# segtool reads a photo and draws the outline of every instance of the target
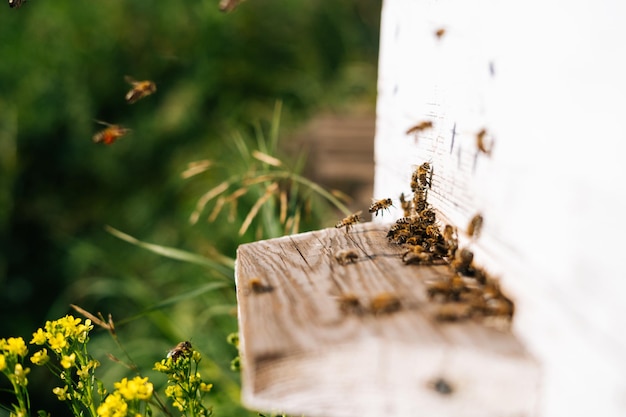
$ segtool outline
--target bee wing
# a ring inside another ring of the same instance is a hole
[[[111,124],[100,120],[94,119],[95,122],[104,126],[110,127],[115,126]]]
[[[137,81],[132,77],[128,75],[126,75],[125,74],[124,79],[127,83],[133,85],[134,87],[137,83]]]

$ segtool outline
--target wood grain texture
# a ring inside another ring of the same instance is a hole
[[[453,323],[437,323],[431,318],[434,305],[427,299],[424,281],[445,276],[449,267],[406,265],[400,260],[404,249],[386,240],[387,225],[367,223],[356,226],[348,233],[341,229],[328,229],[243,245],[238,249],[236,272],[244,403],[252,409],[318,416],[418,415],[431,416],[528,416],[535,412],[539,377],[538,366],[511,333],[490,328],[475,322]],[[374,313],[370,303],[382,294],[396,298],[400,302],[398,311]],[[359,255],[355,261],[341,265],[334,256],[341,250],[354,250]],[[359,301],[359,308],[343,309],[341,300],[348,297]]]

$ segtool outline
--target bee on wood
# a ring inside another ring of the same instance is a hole
[[[386,198],[388,199],[384,199],[378,200],[373,202],[369,208],[369,213],[376,213],[375,215],[377,216],[379,211],[381,211],[381,218],[382,216],[382,211],[386,210],[389,211],[389,207],[393,206],[391,198]]]
[[[450,259],[454,258],[456,251],[458,248],[458,240],[456,228],[448,224],[444,226],[443,236],[444,240],[447,247],[447,254],[446,256]]]
[[[395,296],[395,295],[384,292],[379,294],[372,299],[370,303],[370,309],[372,313],[376,315],[383,314],[388,314],[396,312],[401,309],[401,303],[398,297]]]
[[[440,39],[445,35],[446,31],[444,28],[440,28],[435,31],[435,36],[438,38],[436,39]]]
[[[12,8],[18,8],[22,6],[22,4],[26,2],[26,0],[8,0],[9,7]]]
[[[432,300],[437,299],[441,301],[458,301],[460,298],[460,294],[467,290],[466,284],[460,275],[456,274],[442,280],[426,281],[427,293],[428,297]]]
[[[117,141],[117,140],[131,131],[131,130],[123,127],[119,125],[111,124],[105,122],[99,121],[95,121],[98,123],[108,127],[98,132],[92,137],[93,143],[102,143],[106,145],[110,145]]]
[[[472,238],[478,238],[480,235],[482,228],[483,222],[483,218],[481,214],[476,214],[470,221],[467,228],[467,234]]]
[[[364,308],[361,303],[359,299],[356,295],[352,294],[346,294],[339,297],[338,300],[340,310],[345,314],[355,314],[359,315],[364,313]]]
[[[407,135],[420,132],[433,127],[433,122],[431,121],[425,120],[427,121],[422,121],[416,124],[409,128],[406,132]]]
[[[472,263],[474,254],[469,250],[466,247],[457,252],[455,257],[451,264],[452,269],[457,273],[468,276],[472,275],[471,264]]]
[[[404,253],[402,257],[402,261],[406,264],[410,264],[414,263],[421,264],[429,264],[433,262],[433,257],[431,253],[426,252],[423,246],[419,245],[413,245],[408,248]]]
[[[404,213],[404,216],[407,217],[411,215],[412,213],[412,203],[409,199],[407,202],[405,195],[402,192],[399,198],[401,207]]]
[[[185,341],[179,343],[167,353],[167,358],[172,358],[172,362],[176,362],[181,356],[188,356],[192,351],[192,346],[189,341]]]
[[[337,223],[335,226],[337,228],[345,227],[346,228],[346,232],[349,232],[350,228],[357,223],[361,221],[361,217],[360,216],[362,212],[360,211],[357,212],[346,217]]]
[[[355,250],[351,249],[346,249],[348,250],[342,250],[338,251],[335,255],[335,257],[339,264],[344,265],[348,263],[353,263],[357,260],[359,256],[357,252]]]
[[[464,303],[458,303],[445,303],[437,306],[434,313],[434,318],[439,321],[450,321],[448,322],[460,321],[471,317],[472,310],[472,306],[468,304]]]
[[[265,293],[272,292],[274,289],[271,285],[265,284],[262,282],[260,278],[256,277],[251,279],[250,278],[249,284],[248,284],[251,291],[256,294],[260,294]]]
[[[493,143],[487,144],[486,141],[487,131],[483,127],[476,135],[476,143],[478,150],[488,156],[490,156],[493,148]]]
[[[135,80],[129,76],[124,76],[127,83],[131,84],[132,88],[126,95],[125,99],[127,103],[132,104],[141,99],[156,92],[156,86],[154,82],[148,80],[140,81]]]
[[[420,185],[424,188],[431,188],[432,177],[433,169],[428,162],[425,162],[419,166],[416,171],[417,175]]]

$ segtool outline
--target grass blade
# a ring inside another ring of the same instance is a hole
[[[219,262],[213,260],[200,255],[175,248],[153,244],[141,241],[136,238],[107,225],[104,229],[111,234],[127,242],[135,245],[159,255],[172,259],[190,263],[206,267],[217,272],[224,277],[231,279],[234,277],[234,260],[225,257]]]

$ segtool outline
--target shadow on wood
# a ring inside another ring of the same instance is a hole
[[[387,241],[385,225],[366,223],[354,227],[349,233],[334,228],[243,245],[238,250],[236,272],[244,405],[253,409],[311,416],[476,416],[527,416],[536,414],[539,385],[539,367],[510,332],[487,327],[475,322],[438,322],[433,320],[424,282],[450,274],[447,265],[429,266],[405,265],[401,260],[403,248]],[[339,251],[349,251],[353,254],[346,260]]]

